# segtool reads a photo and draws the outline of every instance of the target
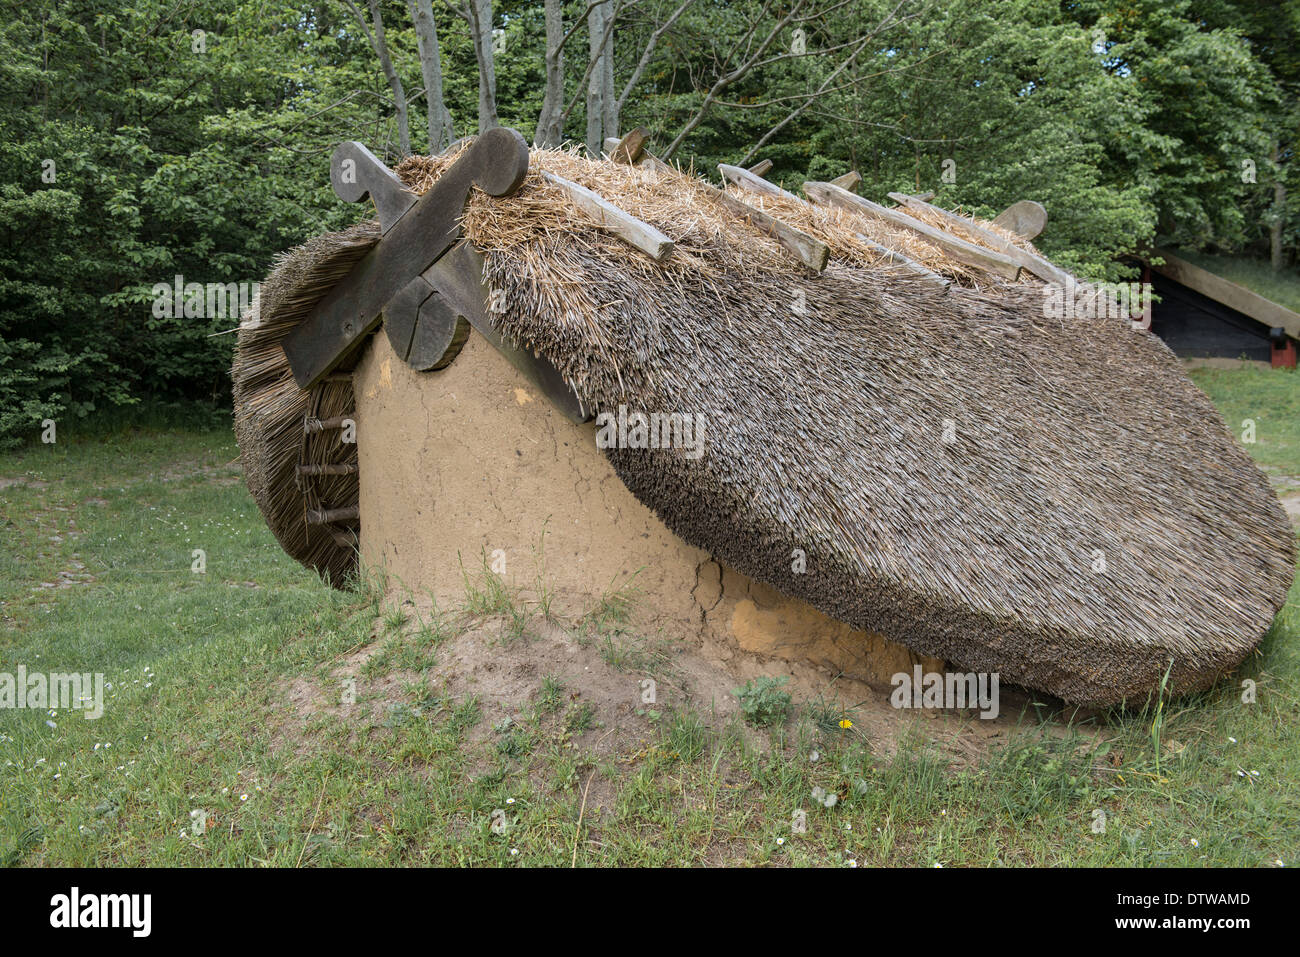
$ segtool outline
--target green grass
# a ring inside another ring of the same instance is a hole
[[[1300,312],[1300,271],[1289,267],[1275,273],[1268,261],[1255,259],[1208,254],[1193,250],[1171,250],[1176,255],[1227,280],[1245,287],[1268,299],[1296,312]]]
[[[0,712],[0,862],[25,865],[602,865],[1246,865],[1295,864],[1300,806],[1300,593],[1238,678],[1209,692],[1130,715],[1103,716],[1104,736],[1026,716],[1020,731],[978,763],[956,766],[926,742],[922,720],[894,756],[885,756],[856,728],[840,727],[854,710],[831,700],[794,701],[795,720],[761,731],[692,710],[665,707],[643,713],[641,740],[608,754],[592,748],[607,716],[566,689],[563,675],[545,675],[509,723],[488,724],[481,702],[420,680],[467,610],[424,614],[384,598],[378,577],[354,593],[333,592],[281,553],[239,479],[230,432],[151,428],[94,438],[60,434],[60,443],[0,454],[0,477],[28,479],[0,492],[0,669],[103,670],[113,686],[102,719],[15,709]],[[1260,440],[1250,451],[1291,474],[1300,474],[1294,410],[1298,378],[1279,373],[1202,371],[1196,377],[1233,417],[1257,417]],[[634,666],[656,646],[629,633],[625,589],[619,589],[582,623],[583,634],[613,660]],[[343,655],[372,649],[367,675],[403,677],[400,699],[368,711],[370,679],[357,684],[357,712],[344,711],[330,672]],[[466,604],[514,625],[519,605],[472,572]],[[328,689],[329,708],[300,726],[285,689],[306,679]],[[1242,703],[1238,681],[1256,681],[1257,703]],[[609,795],[604,814],[583,801],[589,792]],[[206,574],[191,572],[192,551],[206,551]],[[196,835],[193,811],[206,813],[207,827]],[[54,589],[62,571],[83,581]],[[796,810],[805,812],[806,830],[796,834]]]
[[[1295,370],[1251,366],[1239,369],[1198,368],[1191,371],[1191,378],[1210,398],[1220,410],[1229,429],[1259,464],[1291,476],[1300,476],[1300,377]],[[1252,423],[1254,442],[1243,441],[1243,437],[1248,438]]]

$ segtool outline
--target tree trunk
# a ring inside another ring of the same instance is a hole
[[[563,52],[561,45],[565,34],[563,22],[563,0],[545,0],[544,8],[546,37],[546,49],[545,62],[546,82],[543,102],[539,117],[534,141],[536,146],[553,148],[560,146],[563,138],[563,124],[561,116],[564,98]]]
[[[422,75],[425,86],[427,110],[428,141],[430,154],[440,154],[455,138],[452,119],[445,105],[439,43],[431,0],[410,0],[411,13],[417,37]]]
[[[610,8],[611,4],[607,2],[593,7],[588,15],[589,49],[590,61],[593,65],[588,81],[587,102],[586,145],[591,156],[599,156],[602,150],[604,137],[617,135],[617,129],[606,131],[605,122],[610,118],[613,105],[606,103],[606,94],[612,95],[612,58],[609,54],[612,43],[612,30],[608,29],[612,15]]]
[[[1286,201],[1286,189],[1279,163],[1279,150],[1278,145],[1275,141],[1270,152],[1275,169],[1273,217],[1270,226],[1270,257],[1272,270],[1279,273],[1284,267],[1284,255],[1283,242]]]
[[[379,58],[384,73],[392,90],[398,123],[400,156],[404,157],[410,154],[410,142],[407,104],[403,87],[400,78],[394,68],[388,51],[382,18],[377,0],[369,0],[369,7],[373,23],[372,43]]]
[[[479,71],[479,134],[499,125],[497,109],[494,64],[492,4],[491,0],[467,0],[470,15],[469,19]]]
[[[604,39],[601,57],[601,90],[603,134],[601,139],[619,136],[619,107],[614,82],[614,46],[615,20],[618,15],[618,0],[613,0],[609,6],[604,33]]]

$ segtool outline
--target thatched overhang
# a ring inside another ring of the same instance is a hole
[[[816,205],[789,194],[733,187],[726,195],[763,215],[747,217],[700,179],[657,163],[629,166],[556,151],[532,151],[526,180],[512,196],[469,195],[462,230],[482,259],[494,330],[553,365],[589,413],[627,410],[704,416],[707,452],[696,459],[676,448],[607,450],[622,482],[679,536],[744,573],[855,627],[880,633],[921,653],[1092,706],[1145,698],[1167,675],[1176,692],[1203,687],[1242,661],[1268,629],[1295,576],[1294,535],[1270,486],[1163,343],[1124,317],[1094,318],[1046,308],[1048,266],[1028,241],[988,223],[960,224],[917,203],[893,211],[990,254],[989,260],[851,204]],[[263,286],[259,319],[241,332],[235,370],[237,426],[251,489],[287,552],[338,579],[349,565],[347,537],[308,522],[307,512],[349,502],[348,474],[303,489],[301,464],[347,464],[347,449],[303,440],[303,416],[339,417],[350,399],[342,378],[297,389],[278,344],[381,235],[371,224],[317,239],[285,256]],[[578,184],[672,241],[671,254],[655,259],[616,232],[562,184]],[[410,158],[396,171],[410,190],[423,194],[448,170],[456,157]],[[827,246],[829,262],[821,272],[808,266],[765,218]]]

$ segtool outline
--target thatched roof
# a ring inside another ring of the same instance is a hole
[[[707,421],[706,455],[692,460],[677,450],[608,450],[620,478],[680,536],[738,569],[857,628],[876,631],[917,651],[1093,706],[1147,696],[1169,667],[1175,690],[1199,688],[1241,661],[1265,633],[1294,578],[1294,536],[1270,487],[1163,342],[1119,319],[1044,319],[1044,289],[1035,279],[1010,284],[952,262],[905,231],[843,212],[776,200],[782,217],[830,245],[832,262],[821,275],[800,267],[767,235],[715,205],[692,177],[536,151],[525,187],[512,197],[471,196],[464,232],[485,257],[487,285],[502,294],[499,329],[554,362],[591,409],[702,413]],[[589,188],[667,234],[677,245],[672,257],[657,263],[603,231],[538,175],[543,168]],[[304,310],[271,304],[271,298],[296,303],[309,263],[338,258],[355,235],[291,256],[263,289],[262,321],[287,325]],[[891,246],[956,282],[947,294],[900,274],[860,238]],[[449,160],[415,157],[397,170],[409,185],[426,190]],[[806,554],[806,573],[792,571],[795,549]]]
[[[310,415],[323,418],[349,414],[354,408],[350,381],[327,381],[306,392],[296,386],[281,346],[282,340],[304,319],[321,297],[367,253],[380,236],[377,225],[368,221],[345,231],[321,235],[279,257],[271,275],[260,286],[257,303],[241,323],[232,373],[236,434],[247,486],[284,551],[340,587],[357,566],[355,550],[339,543],[322,529],[307,526],[306,509],[332,504],[356,505],[357,485],[356,476],[327,476],[305,484],[295,472],[300,463],[346,462],[352,451],[329,436],[310,437],[304,434],[304,420]]]

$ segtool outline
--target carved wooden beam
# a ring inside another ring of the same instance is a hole
[[[304,390],[353,357],[356,348],[379,323],[385,307],[415,277],[446,252],[460,237],[461,217],[471,189],[477,187],[494,196],[510,195],[520,186],[528,169],[528,146],[516,131],[499,126],[474,139],[438,181],[389,227],[375,247],[325,295],[309,315],[284,341],[284,350],[296,382]],[[360,172],[354,184],[340,171],[341,197],[358,199],[372,188],[382,194],[391,184],[379,168]],[[362,171],[368,152],[357,143],[335,152],[342,160],[350,160]]]
[[[520,346],[506,341],[493,326],[489,309],[489,291],[483,280],[484,260],[467,240],[456,245],[423,273],[422,278],[435,288],[450,309],[465,319],[571,421],[580,423],[591,417],[580,398],[551,362]]]

